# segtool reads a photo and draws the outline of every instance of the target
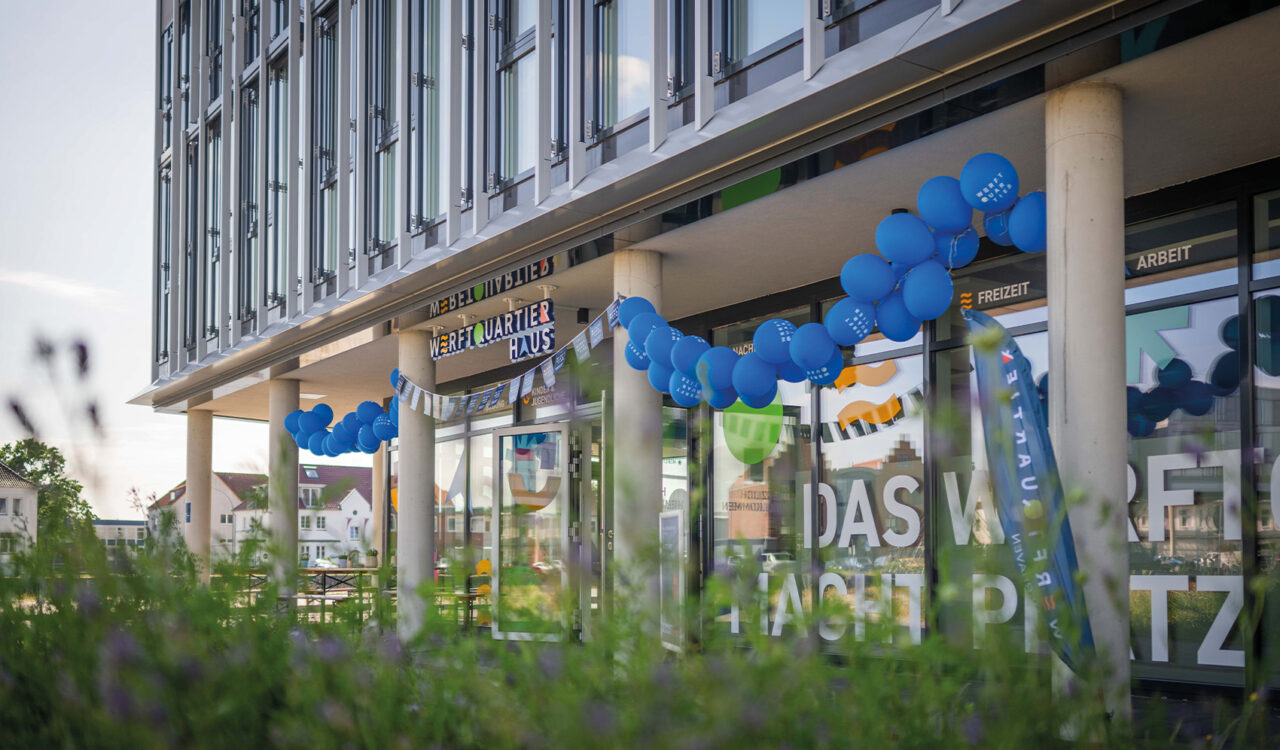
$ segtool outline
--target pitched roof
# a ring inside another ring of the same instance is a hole
[[[152,504],[148,506],[148,511],[152,510],[156,510],[172,506],[174,504],[185,495],[185,480],[159,497]]]
[[[32,482],[4,463],[0,461],[0,487],[4,487],[34,489],[39,489],[38,485]]]
[[[327,487],[345,480],[368,502],[372,503],[372,469],[363,467],[339,466],[308,464],[299,464],[299,485],[319,485]],[[325,508],[336,508],[347,493],[328,498]]]
[[[265,486],[268,481],[267,475],[252,473],[214,472],[231,491],[239,502],[235,509],[245,506],[251,498],[249,493],[255,488]]]

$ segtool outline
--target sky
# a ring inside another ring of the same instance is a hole
[[[148,385],[150,353],[154,141],[155,5],[152,0],[45,0],[5,3],[5,20],[0,30],[0,270],[0,445],[26,436],[6,404],[17,398],[29,412],[41,439],[62,448],[101,518],[142,518],[130,500],[130,489],[160,494],[182,481],[185,473],[185,418],[125,404]],[[260,423],[214,419],[214,470],[266,472],[266,427]],[[84,383],[76,377],[71,345],[81,339],[90,346],[90,375]],[[35,355],[38,336],[55,345],[52,371]],[[104,428],[99,435],[84,417],[85,404],[97,400]]]

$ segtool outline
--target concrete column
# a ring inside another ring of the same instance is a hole
[[[197,559],[202,580],[208,583],[210,576],[211,495],[212,463],[212,411],[191,409],[187,413],[186,489],[184,501],[190,504],[190,519],[185,536],[189,549]],[[185,522],[185,513],[180,518]]]
[[[384,562],[386,554],[384,539],[386,524],[387,507],[385,450],[381,448],[372,456],[372,486],[371,541],[370,548],[376,552],[375,562],[380,565]]]
[[[434,585],[435,543],[435,466],[434,418],[418,410],[401,409],[399,431],[397,546],[398,627],[401,638],[407,641],[421,630],[430,601],[420,596],[420,587],[425,585],[429,588]],[[430,333],[403,329],[399,334],[399,368],[401,373],[418,386],[431,390],[435,389],[435,364],[430,355]]]
[[[1129,716],[1129,566],[1127,541],[1124,283],[1124,184],[1121,91],[1109,83],[1086,81],[1049,92],[1046,109],[1047,277],[1049,332],[1050,429],[1065,491],[1084,493],[1084,502],[1072,508],[1070,515],[1090,619],[1099,656],[1110,672],[1107,708],[1119,716]]]
[[[269,438],[268,525],[275,555],[273,562],[273,575],[281,599],[291,603],[296,592],[296,581],[298,529],[298,448],[283,424],[288,414],[299,408],[299,380],[275,378],[269,382]]]
[[[645,372],[634,370],[626,364],[625,350],[628,340],[625,330],[617,329],[613,339],[613,493],[614,567],[622,576],[638,572],[634,566],[654,562],[641,559],[641,553],[655,542],[659,515],[662,505],[661,474],[662,418],[662,395],[650,386]],[[638,250],[614,252],[614,290],[617,295],[646,297],[661,313],[662,259],[657,252]],[[642,586],[644,597],[657,606],[657,575],[648,575]]]

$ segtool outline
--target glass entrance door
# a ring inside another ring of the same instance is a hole
[[[503,429],[495,433],[495,484],[499,492],[493,507],[493,534],[496,558],[493,572],[494,638],[555,641],[564,637],[568,624],[570,487],[568,424],[560,424]]]

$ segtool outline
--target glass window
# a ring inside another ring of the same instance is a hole
[[[448,195],[447,170],[441,156],[448,153],[440,99],[442,66],[441,59],[442,51],[450,49],[440,17],[440,0],[424,0],[414,26],[414,85],[411,90],[414,121],[413,141],[412,228],[419,230],[444,213]]]
[[[1254,232],[1254,259],[1253,275],[1255,279],[1272,277],[1280,275],[1280,189],[1255,196],[1253,200]]]
[[[1275,576],[1280,566],[1280,353],[1277,329],[1280,325],[1280,293],[1274,290],[1255,295],[1253,306],[1254,323],[1254,364],[1253,369],[1255,422],[1257,431],[1255,460],[1256,495],[1257,499],[1256,520],[1259,569],[1263,575]],[[1260,624],[1263,633],[1280,634],[1280,608],[1270,596],[1265,599],[1264,619]],[[1266,676],[1272,685],[1280,684],[1280,671],[1275,667],[1279,646],[1272,637],[1263,641],[1262,662],[1272,666],[1271,674]],[[1217,387],[1230,386],[1229,365],[1224,365],[1229,371],[1219,376]],[[1264,214],[1255,212],[1255,220],[1273,222]],[[1228,329],[1223,337],[1230,342],[1233,332]],[[1260,241],[1255,247],[1260,250],[1268,246]]]
[[[179,30],[178,45],[178,62],[179,66],[178,75],[179,95],[182,100],[182,121],[184,129],[193,122],[190,89],[192,65],[190,2],[183,2],[178,13],[178,26]]]
[[[740,61],[764,49],[777,41],[802,28],[804,7],[804,0],[727,0],[728,60]]]
[[[221,257],[222,198],[222,137],[220,120],[215,120],[206,128],[207,138],[205,153],[205,227],[204,250],[202,257],[203,316],[202,321],[204,334],[208,337],[215,337],[219,330],[220,261]]]
[[[561,428],[500,435],[496,484],[499,490],[496,534],[499,540],[498,557],[494,572],[499,576],[495,606],[495,628],[504,633],[556,634],[563,628],[563,586],[567,579],[566,552],[563,548],[567,518],[568,486],[567,448]]]
[[[601,129],[606,129],[648,109],[650,94],[651,12],[649,0],[609,0],[596,5],[596,25],[598,86],[600,93],[598,120]]]
[[[341,131],[340,123],[338,87],[338,25],[336,10],[317,19],[313,37],[312,118],[313,142],[313,210],[314,240],[311,244],[312,283],[329,278],[338,268],[338,138]]]
[[[301,515],[299,518],[300,524],[301,529],[311,529],[311,517],[308,515]]]
[[[185,505],[185,522],[190,524],[191,520],[191,503],[187,502]]]
[[[748,410],[739,402],[725,410],[715,410],[712,422],[712,554],[715,573],[736,577],[768,576],[770,621],[780,636],[785,621],[778,608],[792,605],[791,589],[800,590],[806,585],[796,577],[801,573],[802,527],[801,501],[813,478],[809,449],[810,394],[806,383],[792,384],[780,380],[778,398],[762,410]],[[712,344],[729,347],[740,353],[751,351],[751,336],[765,317],[714,331]],[[744,611],[728,615],[730,634],[744,633],[743,621],[752,619],[752,614]],[[810,319],[809,308],[800,308],[776,316],[802,325]]]
[[[668,0],[668,97],[678,98],[687,87],[692,85],[694,78],[694,0]]]
[[[537,104],[537,71],[536,50],[525,55],[501,70],[498,78],[500,117],[499,123],[500,135],[499,151],[500,155],[500,179],[513,179],[535,167],[537,157],[536,128]]]
[[[326,522],[327,520],[325,516],[321,515],[316,518],[316,529],[322,529],[326,528]]]
[[[155,324],[153,349],[156,362],[166,362],[169,356],[171,275],[172,261],[172,237],[171,233],[172,211],[172,169],[167,165],[160,171],[157,201],[157,221],[154,311]]]
[[[819,584],[823,598],[838,596],[848,605],[854,624],[851,634],[843,625],[827,623],[834,641],[849,637],[861,639],[867,618],[896,623],[913,643],[920,643],[924,621],[923,594],[925,579],[923,463],[923,357],[913,355],[845,368],[836,383],[821,389],[822,482],[807,502],[817,519],[810,531],[825,573]]]
[[[8,515],[7,498],[0,498],[0,515]]]
[[[534,29],[537,19],[539,0],[508,0],[506,17],[511,38],[515,39],[527,32]]]
[[[173,26],[169,25],[163,32],[160,45],[159,62],[159,107],[161,114],[161,151],[168,150],[172,144],[173,86],[174,43],[173,34]]]
[[[183,213],[184,239],[183,313],[183,346],[189,348],[195,345],[199,324],[197,250],[200,246],[199,215],[199,181],[198,142],[193,139],[187,142],[183,187],[185,194],[185,204]]]
[[[272,64],[268,74],[267,133],[267,167],[268,171],[265,245],[265,305],[272,306],[282,303],[287,292],[286,266],[288,215],[289,143],[287,60],[281,59]]]
[[[12,511],[14,516],[22,516],[22,498],[13,498]]]
[[[260,41],[260,0],[242,0],[241,7],[241,15],[244,20],[245,33],[243,46],[244,56],[243,63],[246,67],[258,58]]]
[[[1241,555],[1240,419],[1237,301],[1234,297],[1128,315],[1126,343],[1130,403],[1129,426],[1131,610],[1136,677],[1240,684],[1243,678],[1244,648],[1234,624],[1242,600]]]
[[[393,0],[373,0],[370,9],[368,48],[369,52],[367,85],[372,169],[370,175],[370,224],[375,251],[383,251],[397,241],[399,229],[396,222],[399,196],[396,186],[396,142],[398,127],[396,117],[399,64],[399,48],[396,43],[397,3]]]
[[[1236,284],[1238,274],[1237,265],[1236,214],[1234,202],[1175,214],[1130,225],[1125,232],[1126,303],[1131,304]]]
[[[271,14],[272,26],[272,39],[277,38],[288,29],[288,0],[272,0],[272,10]]]
[[[222,48],[223,26],[222,0],[206,0],[206,8],[207,14],[205,22],[207,60],[208,66],[208,99],[211,103],[217,101],[221,97],[222,81]]]
[[[236,259],[237,301],[237,316],[239,320],[247,320],[254,317],[258,299],[256,293],[259,277],[258,214],[259,159],[258,116],[258,90],[256,81],[243,87],[241,93],[240,140],[239,156],[240,206],[240,251]]]

